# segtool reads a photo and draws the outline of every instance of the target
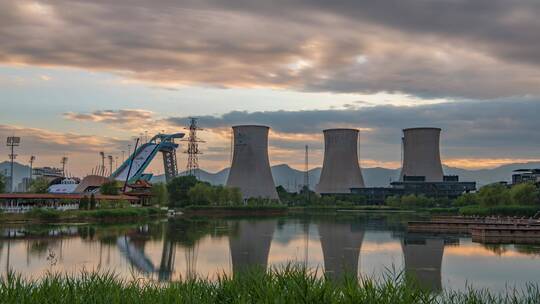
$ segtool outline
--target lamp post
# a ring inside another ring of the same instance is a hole
[[[11,154],[9,154],[10,162],[10,182],[9,191],[13,193],[13,188],[14,180],[13,176],[14,162],[15,157],[18,155],[14,154],[14,148],[20,145],[20,137],[18,137],[12,136],[7,138],[7,140],[6,145],[11,148]]]

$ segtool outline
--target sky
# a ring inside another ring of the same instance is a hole
[[[203,169],[216,172],[230,164],[230,127],[237,124],[254,123],[270,126],[270,160],[272,164],[286,163],[298,169],[303,169],[305,144],[310,146],[310,167],[322,165],[323,147],[322,129],[345,126],[360,129],[360,162],[363,167],[400,167],[402,128],[428,126],[442,128],[441,143],[442,160],[446,165],[464,168],[489,168],[509,163],[540,160],[540,17],[540,2],[533,0],[425,0],[337,1],[303,0],[249,1],[244,0],[80,1],[75,0],[35,1],[0,1],[0,139],[14,135],[23,137],[16,160],[24,164],[34,154],[38,166],[59,166],[62,156],[69,156],[68,171],[75,175],[88,174],[99,162],[100,150],[122,161],[137,135],[184,131],[190,117],[199,117],[202,138],[200,164]],[[150,169],[154,174],[164,173],[157,160]],[[7,159],[7,147],[0,147],[0,160]],[[179,150],[180,168],[185,167],[185,155]]]

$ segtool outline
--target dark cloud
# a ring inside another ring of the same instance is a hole
[[[540,2],[531,0],[438,0],[330,1],[306,0],[249,1],[245,0],[217,1],[205,0],[167,1],[4,1],[0,3],[0,62],[66,66],[114,72],[129,78],[158,83],[172,89],[179,84],[199,84],[223,87],[278,87],[298,90],[371,93],[378,92],[403,92],[419,96],[440,97],[461,97],[483,99],[540,94],[540,39],[536,36],[540,29]]]
[[[261,124],[270,126],[277,134],[270,141],[272,145],[279,148],[301,150],[306,142],[319,149],[323,148],[320,135],[323,129],[334,127],[348,127],[361,128],[361,150],[365,157],[384,161],[399,160],[401,132],[402,128],[430,126],[443,128],[442,147],[445,156],[452,157],[539,158],[540,142],[540,121],[537,116],[540,111],[540,100],[529,98],[520,99],[460,102],[413,106],[400,106],[384,105],[352,109],[330,110],[249,112],[234,111],[220,116],[200,116],[200,125],[206,128],[225,128],[239,124]],[[173,117],[166,120],[171,124],[183,126],[187,117]],[[289,139],[286,135],[305,135],[300,139]]]

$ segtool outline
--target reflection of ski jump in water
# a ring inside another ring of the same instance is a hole
[[[151,260],[145,255],[144,251],[137,247],[133,244],[128,236],[124,236],[122,237],[118,237],[116,244],[122,254],[130,263],[134,267],[138,270],[145,274],[153,274],[156,270]]]
[[[427,238],[406,236],[403,241],[402,246],[404,254],[405,266],[405,273],[409,276],[421,286],[433,291],[438,291],[442,290],[441,273],[441,268],[445,242],[444,239]]]
[[[229,243],[232,261],[233,274],[237,274],[251,267],[260,267],[266,269],[267,265],[270,248],[276,224],[275,220],[258,221],[254,222],[244,220],[237,223],[238,235],[229,237]]]
[[[353,226],[349,224],[325,223],[320,223],[318,227],[324,260],[325,273],[327,277],[334,280],[343,278],[346,275],[357,276],[360,250],[364,235],[364,231],[353,229]]]

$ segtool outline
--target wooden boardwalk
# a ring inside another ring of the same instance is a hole
[[[498,218],[435,218],[431,221],[412,221],[408,222],[407,231],[417,233],[438,233],[461,234],[470,234],[474,242],[491,243],[513,243],[540,244],[540,221],[534,219]]]

